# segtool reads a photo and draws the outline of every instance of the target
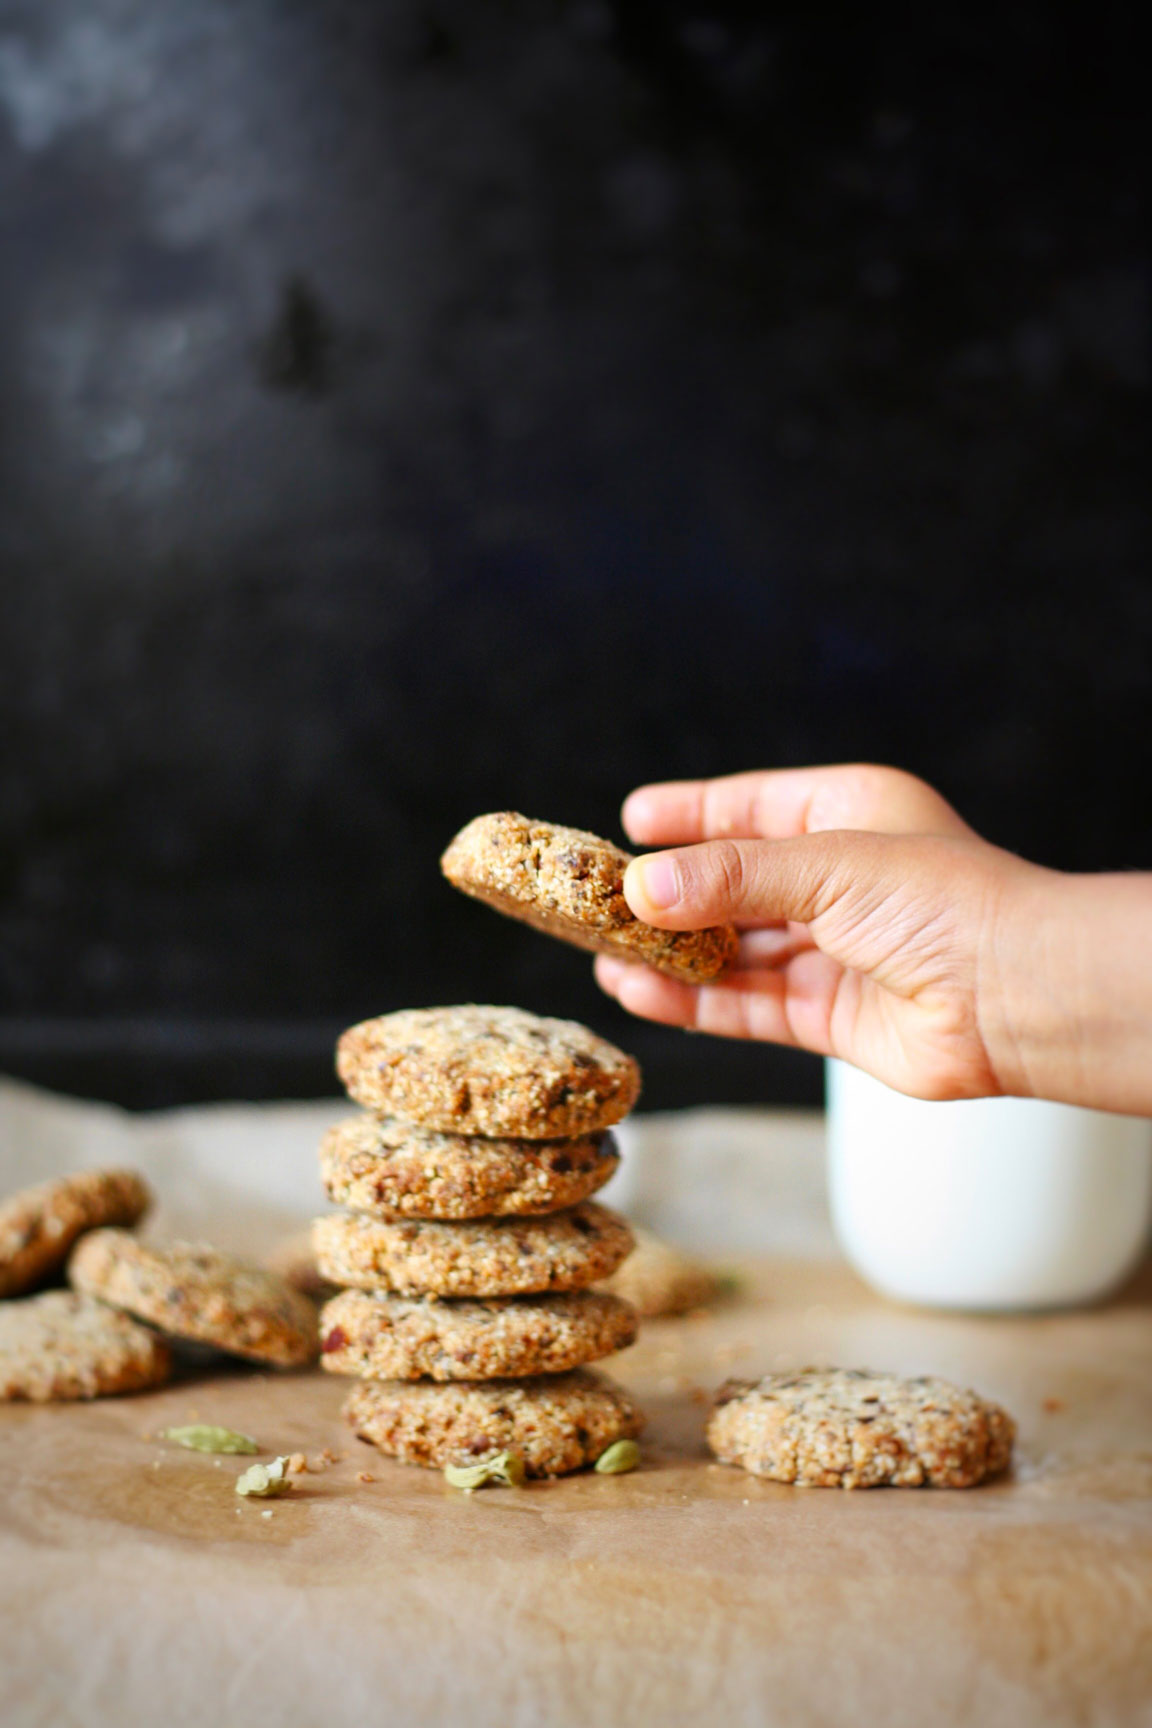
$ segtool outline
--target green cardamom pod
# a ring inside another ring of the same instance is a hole
[[[523,1485],[526,1473],[522,1459],[515,1453],[505,1450],[488,1459],[472,1465],[447,1465],[444,1469],[444,1477],[449,1485],[469,1493],[490,1483],[498,1483],[511,1487],[519,1487]]]
[[[640,1447],[634,1439],[623,1438],[615,1442],[606,1449],[596,1461],[594,1468],[597,1473],[611,1475],[629,1472],[637,1468],[641,1460]]]
[[[286,1474],[288,1456],[280,1456],[267,1465],[257,1464],[249,1467],[236,1481],[235,1490],[238,1495],[262,1498],[278,1497],[288,1493],[292,1487],[292,1478]]]
[[[161,1437],[188,1449],[208,1453],[233,1454],[254,1454],[260,1451],[260,1446],[253,1438],[225,1427],[208,1424],[193,1424],[186,1426],[170,1428],[162,1431]]]

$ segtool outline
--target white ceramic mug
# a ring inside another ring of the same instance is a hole
[[[905,1097],[844,1062],[826,1064],[828,1177],[833,1226],[844,1254],[859,1273],[886,1296],[929,1306],[991,1310],[1055,1307],[1088,1303],[1107,1295],[1131,1271],[1147,1247],[1152,1210],[1152,1122],[1037,1100],[1009,1098],[930,1102]]]

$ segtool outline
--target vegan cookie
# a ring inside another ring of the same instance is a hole
[[[65,1290],[59,1290],[0,1305],[0,1401],[24,1400],[36,1402],[83,1399],[136,1391],[162,1384],[171,1376],[171,1355],[165,1340],[135,1320],[89,1297]]]
[[[634,855],[586,831],[530,819],[508,811],[478,816],[456,835],[441,858],[442,872],[455,887],[499,911],[582,948],[649,965],[677,979],[698,985],[716,978],[735,957],[739,939],[733,925],[719,925],[696,931],[664,931],[637,919],[623,896],[623,876]]]
[[[541,1140],[441,1133],[395,1117],[380,1117],[367,1113],[331,1127],[320,1147],[320,1173],[329,1196],[338,1203],[382,1219],[419,1218],[457,1219],[546,1213],[579,1202],[603,1186],[617,1170],[619,1157],[612,1135],[604,1132],[567,1139]]]
[[[719,1389],[707,1431],[708,1444],[722,1462],[738,1464],[754,1474],[801,1486],[863,1488],[882,1486],[967,1488],[1008,1466],[1015,1434],[1014,1422],[1001,1408],[944,1381],[929,1377],[906,1379],[862,1370],[812,1370],[768,1376],[758,1382],[731,1380]]]
[[[427,1220],[386,1222],[361,1215],[333,1215],[315,1221],[312,1240],[319,1275],[337,1284],[414,1295],[480,1298],[552,1291],[574,1292],[610,1275],[628,1255],[634,1242],[631,1230],[619,1215],[593,1201],[542,1217],[489,1219],[450,1222]]]
[[[722,1281],[708,1266],[642,1229],[634,1229],[635,1249],[603,1283],[603,1288],[629,1302],[643,1319],[679,1315],[716,1299],[722,1288]]]
[[[287,1367],[309,1362],[317,1355],[317,1312],[314,1304],[277,1274],[242,1261],[207,1244],[172,1241],[162,1245],[144,1244],[123,1230],[105,1229],[86,1234],[74,1251],[67,1270],[73,1287],[153,1324],[165,1332],[256,1361]]]
[[[610,1295],[588,1292],[491,1300],[426,1300],[348,1289],[324,1305],[320,1316],[322,1365],[331,1372],[385,1380],[408,1380],[425,1377],[438,1381],[473,1380],[564,1372],[627,1347],[637,1335],[636,1316],[626,1303]]]
[[[44,1283],[62,1271],[72,1247],[82,1233],[101,1226],[125,1226],[135,1224],[147,1210],[153,1197],[143,1177],[127,1169],[92,1169],[66,1175],[12,1195],[0,1203],[0,1299],[20,1295]]]
[[[566,1374],[526,1380],[459,1381],[442,1384],[427,1382],[363,1381],[353,1389],[342,1413],[358,1435],[386,1454],[406,1463],[428,1467],[475,1463],[506,1449],[520,1456],[530,1477],[553,1477],[593,1464],[614,1441],[639,1436],[645,1421],[635,1402],[606,1376],[596,1371],[580,1370]]]
[[[352,1099],[374,1110],[454,1134],[545,1139],[592,1134],[624,1118],[641,1091],[639,1069],[635,1060],[578,1023],[537,1016],[519,1008],[470,1005],[402,1010],[359,1024],[342,1033],[337,1050],[337,1071]]]

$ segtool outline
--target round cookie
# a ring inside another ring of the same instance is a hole
[[[38,1402],[81,1399],[137,1391],[165,1383],[171,1375],[171,1355],[165,1340],[128,1316],[86,1296],[60,1289],[0,1306],[0,1401],[24,1400]]]
[[[92,1232],[79,1242],[68,1265],[69,1279],[75,1288],[148,1321],[165,1332],[253,1360],[280,1366],[296,1366],[313,1360],[318,1352],[317,1313],[314,1304],[277,1274],[239,1260],[207,1244],[173,1241],[160,1245],[142,1243],[124,1231],[109,1229]]]
[[[736,956],[739,938],[733,925],[718,925],[695,931],[664,931],[637,919],[623,896],[623,874],[634,855],[589,832],[531,819],[508,811],[478,816],[456,835],[441,858],[442,872],[455,887],[499,911],[582,948],[649,965],[674,978],[696,985],[715,979]]]
[[[679,1315],[716,1299],[722,1288],[721,1280],[703,1263],[642,1229],[634,1228],[635,1249],[602,1284],[603,1288],[629,1302],[643,1319]]]
[[[329,1196],[338,1203],[381,1219],[420,1218],[458,1219],[546,1213],[579,1202],[603,1186],[618,1169],[619,1155],[610,1132],[553,1141],[440,1133],[394,1117],[380,1117],[367,1113],[331,1127],[319,1150],[321,1176]]]
[[[371,1109],[454,1134],[544,1139],[588,1135],[616,1123],[630,1111],[640,1092],[640,1071],[635,1060],[578,1023],[541,1017],[518,1008],[468,1004],[449,1007],[401,1010],[354,1026],[342,1034],[337,1049],[337,1072],[352,1098]]]
[[[608,1377],[595,1371],[577,1370],[567,1374],[527,1380],[468,1381],[439,1384],[428,1382],[361,1381],[346,1400],[342,1413],[358,1435],[388,1455],[410,1464],[439,1468],[449,1464],[471,1464],[505,1450],[517,1453],[531,1477],[553,1477],[593,1464],[615,1440],[638,1437],[645,1423],[639,1408]]]
[[[768,1376],[759,1382],[732,1380],[720,1388],[708,1426],[707,1442],[720,1461],[740,1465],[754,1474],[801,1486],[860,1488],[895,1486],[969,1487],[1008,1466],[1015,1434],[1014,1422],[1001,1408],[935,1377],[902,1378],[859,1370],[811,1370]]]
[[[407,1220],[389,1223],[361,1215],[336,1215],[318,1219],[313,1227],[313,1246],[318,1273],[336,1284],[413,1295],[483,1298],[552,1291],[578,1291],[611,1274],[632,1250],[632,1230],[619,1215],[592,1201],[538,1218],[491,1218],[475,1221]]]
[[[323,1306],[320,1317],[322,1365],[331,1372],[385,1380],[475,1380],[564,1372],[622,1349],[634,1341],[637,1329],[635,1313],[617,1297],[591,1292],[491,1300],[426,1300],[348,1289]]]
[[[143,1177],[127,1169],[94,1169],[73,1173],[16,1193],[0,1202],[0,1299],[20,1295],[44,1283],[61,1271],[78,1236],[96,1227],[135,1224],[149,1208],[152,1195]]]

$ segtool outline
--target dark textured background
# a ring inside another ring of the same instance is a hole
[[[507,807],[616,834],[619,799],[641,779],[854,757],[893,761],[929,776],[992,838],[1057,866],[1152,865],[1152,598],[1144,546],[1146,328],[1134,8],[1100,4],[1076,32],[1045,4],[884,12],[722,4],[412,0],[0,0],[0,1068],[135,1104],[329,1090],[331,1038],[349,1020],[400,1005],[479,998],[583,1017],[643,1056],[650,1103],[817,1096],[814,1061],[639,1026],[594,991],[585,959],[462,900],[440,882],[436,858],[455,828],[482,808]]]

